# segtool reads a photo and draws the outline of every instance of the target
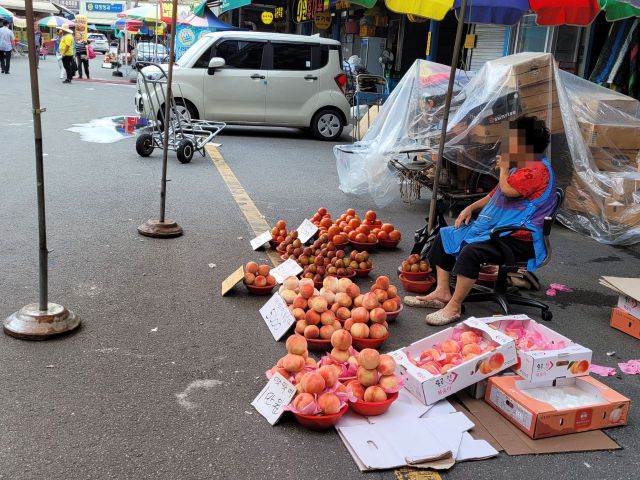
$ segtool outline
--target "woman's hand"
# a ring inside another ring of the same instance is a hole
[[[503,156],[501,155],[497,155],[496,158],[496,169],[500,171],[501,172],[509,172],[509,159],[507,155]]]
[[[472,212],[473,212],[468,206],[461,211],[454,224],[454,228],[458,229],[462,224],[468,225],[469,223],[472,219]]]

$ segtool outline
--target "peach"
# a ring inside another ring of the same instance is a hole
[[[360,290],[359,286],[353,283],[352,284],[348,286],[345,293],[351,298],[354,299],[360,295]]]
[[[259,267],[257,263],[252,261],[249,261],[245,266],[244,271],[255,275],[258,273]]]
[[[344,329],[350,332],[353,325],[355,323],[353,319],[352,318],[348,318],[350,319],[345,320],[343,326]]]
[[[361,366],[357,369],[357,381],[361,384],[366,387],[372,386],[377,384],[378,380],[378,374],[377,370],[373,370],[367,369]]]
[[[335,315],[332,311],[328,310],[329,311],[322,312],[320,316],[320,322],[324,325],[333,325],[336,319]]]
[[[334,330],[341,330],[343,327],[341,323],[341,322],[336,319],[333,324]]]
[[[401,308],[400,307],[402,304],[402,300],[400,296],[397,296],[392,299],[395,301],[396,301],[397,308]]]
[[[307,351],[308,344],[306,340],[302,335],[295,334],[288,337],[285,345],[288,353],[300,355]]]
[[[266,284],[270,286],[275,286],[277,282],[274,276],[270,275],[269,274],[266,278]]]
[[[376,297],[375,293],[370,292],[366,294],[365,294],[362,302],[362,306],[366,309],[370,311],[379,306],[379,303]]]
[[[327,388],[333,387],[338,381],[339,375],[338,369],[332,365],[327,365],[320,368],[317,372],[324,378],[325,384]]]
[[[478,354],[472,353],[467,353],[467,354],[463,356],[463,360],[466,361],[470,360],[474,358],[478,357]]]
[[[346,387],[348,391],[349,391],[357,398],[361,400],[365,399],[364,398],[365,388],[363,385],[356,381],[350,381],[352,382],[348,383]]]
[[[306,314],[304,310],[300,308],[294,308],[291,310],[292,314],[296,320],[304,320],[306,316]]]
[[[376,290],[374,293],[378,302],[381,304],[388,299],[388,296],[386,290],[378,289],[380,290]]]
[[[373,309],[370,313],[370,319],[372,323],[382,324],[383,323],[387,320],[387,314],[385,310],[382,308],[378,307]]]
[[[308,304],[311,309],[318,313],[322,313],[328,310],[328,306],[327,302],[323,297],[319,296],[314,296],[309,299]]]
[[[381,324],[372,324],[369,328],[369,338],[373,338],[376,339],[385,337],[387,335],[388,331],[387,327]]]
[[[338,291],[338,280],[336,277],[332,276],[328,276],[323,279],[323,288],[330,290],[335,293],[339,292]]]
[[[286,379],[289,379],[291,375],[290,376],[290,372],[281,367],[274,366],[271,370],[271,374],[274,375],[276,374],[274,373],[278,373],[281,375]]]
[[[375,284],[380,288],[384,290],[387,290],[390,286],[390,281],[388,277],[386,276],[381,276],[376,279],[376,280]]]
[[[426,370],[433,375],[436,375],[440,374],[440,367],[438,363],[431,361],[427,362],[419,367],[425,370]]]
[[[325,340],[329,340],[336,329],[331,325],[322,325],[319,330],[319,335],[321,339]]]
[[[464,344],[478,343],[480,341],[480,337],[474,332],[470,331],[464,331],[460,336],[460,341]]]
[[[398,307],[397,306],[395,301],[391,300],[387,300],[383,302],[382,307],[386,312],[392,312],[396,311]]]
[[[335,295],[335,302],[338,303],[340,307],[351,307],[351,306],[353,302],[352,298],[346,293],[342,292],[340,292]]]
[[[313,339],[318,338],[320,333],[319,328],[315,325],[308,325],[305,329],[303,334],[306,338],[310,338]]]
[[[460,350],[460,346],[457,341],[450,339],[448,339],[443,341],[441,347],[443,352],[446,353],[458,353]]]
[[[308,393],[298,393],[294,399],[293,404],[294,408],[299,411],[304,409],[315,402],[315,398],[312,394]]]
[[[358,361],[356,356],[350,356],[347,361],[349,364],[355,366],[356,368],[359,366]]]
[[[262,264],[264,265],[259,265],[258,270],[258,275],[260,275],[266,277],[268,276],[270,271],[270,267],[268,265]]]
[[[313,372],[308,372],[302,377],[301,384],[302,390],[307,393],[313,394],[317,394],[321,392],[326,388],[326,384],[324,378],[319,371],[311,371]]]
[[[423,360],[429,359],[433,361],[438,361],[442,355],[440,351],[438,349],[434,347],[435,348],[428,349],[421,353],[420,358],[421,362]]]
[[[305,299],[309,299],[313,296],[314,292],[314,288],[313,284],[309,285],[310,284],[302,284],[301,282],[299,289],[300,295]]]
[[[398,380],[395,374],[388,375],[384,375],[380,376],[379,381],[379,386],[386,390],[396,390],[398,387]]]
[[[345,307],[339,307],[335,313],[336,313],[336,317],[340,320],[346,320],[350,318],[351,318],[352,313],[350,312],[352,311]]]
[[[355,307],[361,307],[363,303],[364,295],[360,294],[354,298],[353,305]]]
[[[262,287],[266,286],[267,282],[266,277],[259,275],[255,277],[254,284],[255,286]]]
[[[440,373],[443,374],[447,372],[453,368],[455,368],[455,365],[448,363],[449,364],[445,364],[440,370]]]
[[[313,288],[314,284],[314,283],[312,279],[307,278],[303,278],[299,280],[299,287],[301,287],[304,285],[311,285]]]
[[[331,393],[324,393],[318,397],[318,405],[324,415],[328,415],[335,414],[339,412],[341,403],[339,399],[335,394]]]
[[[248,285],[253,285],[255,281],[256,276],[253,274],[249,272],[246,272],[243,279],[244,283]]]
[[[377,369],[380,374],[384,376],[391,375],[395,373],[396,365],[394,358],[390,355],[386,354],[379,355],[379,363]]]
[[[308,305],[307,299],[299,295],[294,299],[294,300],[292,304],[294,308],[297,308],[306,309]]]
[[[327,303],[327,305],[332,305],[335,301],[335,294],[331,291],[322,289],[320,293],[321,297],[325,299]]]
[[[332,346],[338,349],[343,350],[348,350],[352,343],[352,338],[349,332],[345,330],[336,330],[331,337],[331,342]]]
[[[305,365],[306,367],[310,367],[317,368],[317,364],[316,360],[310,357],[307,357],[305,360]]]
[[[389,299],[392,299],[397,297],[397,287],[390,285],[388,289],[387,290],[387,295]]]
[[[305,365],[305,358],[299,355],[288,353],[282,360],[282,367],[289,372],[293,372],[293,373],[301,371]]]
[[[305,329],[308,325],[306,321],[303,319],[301,319],[296,322],[295,331],[298,334],[303,335]]]
[[[290,276],[286,278],[285,277],[283,284],[284,289],[293,290],[293,291],[297,290],[299,286],[299,282],[296,276]]]
[[[477,355],[481,353],[481,349],[479,345],[476,343],[468,343],[463,346],[461,353],[464,357],[465,356],[469,354],[473,354]]]
[[[333,348],[330,353],[337,361],[341,363],[345,363],[348,359],[350,355],[348,350],[342,350],[337,348]]]
[[[500,369],[503,366],[504,362],[504,357],[502,353],[495,353],[489,358],[488,363],[489,366],[492,371]]]
[[[364,323],[354,323],[350,330],[351,335],[356,338],[369,338],[369,327]]]
[[[578,363],[578,365],[577,370],[579,374],[586,373],[589,369],[589,363],[587,360],[583,360]],[[493,356],[497,355],[499,354],[496,354]]]
[[[364,307],[357,307],[351,311],[351,317],[349,318],[353,319],[354,323],[366,323],[369,319],[369,314],[368,310]]]
[[[359,365],[365,368],[370,370],[378,367],[380,360],[380,355],[378,351],[374,349],[369,348],[365,348],[359,353],[358,357]]]
[[[308,325],[318,325],[320,322],[320,314],[317,312],[313,310],[308,310],[305,315],[305,319]]]
[[[387,400],[387,395],[383,389],[379,386],[370,386],[365,390],[364,397],[364,402],[382,402]]]
[[[346,278],[340,278],[338,281],[338,288],[336,293],[346,293],[348,287],[353,283],[350,279]]]

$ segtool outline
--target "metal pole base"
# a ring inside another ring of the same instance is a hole
[[[59,336],[72,331],[81,325],[80,319],[76,314],[62,306],[54,303],[49,303],[47,311],[40,311],[37,302],[26,306],[9,316],[4,323],[4,332],[9,335],[20,339],[29,340],[44,340]]]
[[[157,218],[148,220],[137,228],[139,234],[149,237],[158,238],[172,238],[180,236],[184,233],[182,229],[175,221],[169,219],[165,219],[165,222],[160,222]]]

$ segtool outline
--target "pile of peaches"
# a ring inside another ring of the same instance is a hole
[[[286,223],[284,220],[278,220],[275,227],[271,231],[272,240],[271,241],[272,246],[275,247],[279,245],[284,241],[288,234]]]
[[[256,262],[250,261],[244,267],[244,274],[243,283],[251,293],[270,293],[273,288],[276,284],[276,279],[270,274],[271,266],[264,264],[259,266]]]

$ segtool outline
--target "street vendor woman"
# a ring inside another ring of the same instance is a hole
[[[510,123],[507,152],[497,156],[496,167],[500,172],[499,183],[491,193],[462,210],[452,227],[443,227],[436,238],[429,255],[431,266],[436,269],[437,285],[434,291],[425,296],[405,297],[405,305],[437,309],[437,311],[426,316],[426,323],[433,325],[443,325],[459,320],[463,303],[478,278],[481,264],[501,264],[504,260],[499,246],[490,239],[491,230],[498,227],[519,225],[532,231],[519,230],[500,238],[514,253],[516,261],[527,262],[528,271],[533,271],[542,263],[546,256],[542,230],[544,218],[552,213],[557,201],[554,175],[548,159],[544,155],[550,141],[550,134],[544,123],[535,117],[523,117]],[[452,273],[457,277],[453,295],[450,289],[450,277]],[[472,221],[472,215],[477,210],[481,210],[477,218]],[[518,167],[510,169],[510,165]]]

